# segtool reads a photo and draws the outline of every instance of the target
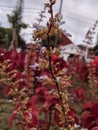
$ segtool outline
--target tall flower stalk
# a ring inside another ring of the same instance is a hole
[[[58,83],[55,76],[53,72],[53,70],[51,62],[52,62],[51,57],[51,48],[50,43],[51,41],[50,40],[49,33],[51,33],[51,29],[53,29],[55,25],[53,13],[53,9],[52,8],[55,3],[56,2],[52,1],[50,3],[50,10],[49,10],[51,15],[50,19],[50,23],[48,23],[48,28],[49,26],[47,35],[48,37],[47,36],[48,42],[48,47],[49,61],[49,69],[53,79],[54,79],[55,85],[58,92],[59,98],[61,102],[61,105],[64,118],[64,123],[63,127],[67,127],[68,130],[69,128],[68,127],[68,123],[66,118],[64,105],[63,102],[61,93],[59,87]]]

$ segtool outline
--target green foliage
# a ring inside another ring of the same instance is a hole
[[[9,48],[13,35],[12,37],[13,33],[12,35],[12,30],[13,29],[9,28],[0,27],[0,48],[4,48],[8,49]],[[19,47],[22,47],[20,48],[24,47],[25,43],[24,39],[19,35],[18,36]]]
[[[12,30],[9,28],[0,27],[0,47],[3,47],[8,48],[8,47],[10,44],[12,37]]]
[[[23,4],[23,0],[18,0],[17,3],[16,9],[12,12],[12,15],[7,15],[9,23],[11,24],[12,32],[13,30],[13,35],[11,44],[15,44],[17,46],[15,47],[20,47],[24,46],[25,42],[20,35],[21,28],[22,29],[23,29],[27,28],[27,24],[23,23],[22,20],[22,14]],[[21,44],[20,42],[21,40]]]
[[[17,4],[16,8],[12,13],[12,15],[7,15],[9,23],[10,23],[12,28],[15,28],[17,33],[19,34],[19,32],[20,32],[22,28],[26,28],[28,26],[26,24],[22,22],[22,12],[23,4],[23,0],[19,0],[18,2],[17,0]]]
[[[17,45],[21,48],[24,48],[25,44],[25,41],[19,34],[18,39],[19,45]]]

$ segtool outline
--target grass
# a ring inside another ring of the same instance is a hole
[[[3,100],[1,97],[0,102],[0,130],[19,130],[19,128],[15,126],[15,124],[13,124],[13,126],[10,128],[9,129],[8,122],[8,118],[13,110],[14,107],[11,102],[10,102],[6,99],[3,98]]]

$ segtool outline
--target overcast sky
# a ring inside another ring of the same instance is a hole
[[[84,38],[85,35],[88,29],[94,24],[97,19],[98,21],[98,0],[63,0],[62,12],[63,18],[66,22],[63,26],[64,29],[69,33],[72,35],[72,41],[77,44],[81,43]],[[31,24],[36,22],[36,18],[38,18],[38,11],[39,13],[42,9],[43,11],[43,3],[50,1],[48,0],[24,0],[24,8],[23,17],[23,21],[31,25]],[[6,15],[11,13],[13,10],[16,4],[17,0],[0,0],[0,22],[2,26],[8,27],[9,25]],[[25,31],[26,35],[22,32],[22,35],[24,35],[27,42],[31,40],[32,36],[29,34],[33,31],[32,30],[30,27],[29,29]],[[58,12],[60,3],[60,0],[57,0],[56,5],[54,7],[54,12]],[[96,38],[96,35],[95,36]]]

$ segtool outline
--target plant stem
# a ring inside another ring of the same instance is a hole
[[[51,55],[49,53],[49,69],[53,79],[54,79],[55,84],[58,92],[59,98],[61,102],[61,105],[64,118],[65,121],[64,128],[65,126],[68,127],[68,123],[66,118],[65,115],[65,110],[63,102],[61,93],[60,92],[59,86],[55,76],[54,75],[51,64]]]
[[[64,108],[64,104],[63,104],[62,95],[61,96],[60,89],[59,89],[59,86],[55,76],[53,72],[53,69],[52,69],[52,64],[51,64],[51,52],[50,51],[52,51],[50,49],[52,47],[50,46],[50,37],[49,37],[49,33],[51,32],[51,30],[54,25],[54,23],[50,22],[50,26],[49,27],[47,35],[48,37],[47,37],[47,40],[48,40],[48,55],[50,56],[48,57],[49,59],[48,60],[49,60],[49,71],[50,71],[51,75],[54,80],[55,83],[55,86],[56,86],[58,93],[60,101],[61,102],[62,112],[63,112],[63,116],[64,116],[64,121],[65,122],[63,126],[64,128],[66,127],[68,130],[71,130],[69,129],[68,122],[65,116],[65,108]],[[53,10],[52,10],[52,7],[53,5],[51,4],[51,6],[50,5],[51,19],[53,19]],[[51,115],[50,115],[50,119],[49,120],[51,119]],[[48,126],[48,130],[49,130],[49,126]],[[49,122],[49,125],[50,125],[50,122]],[[51,114],[51,113],[50,113]]]

